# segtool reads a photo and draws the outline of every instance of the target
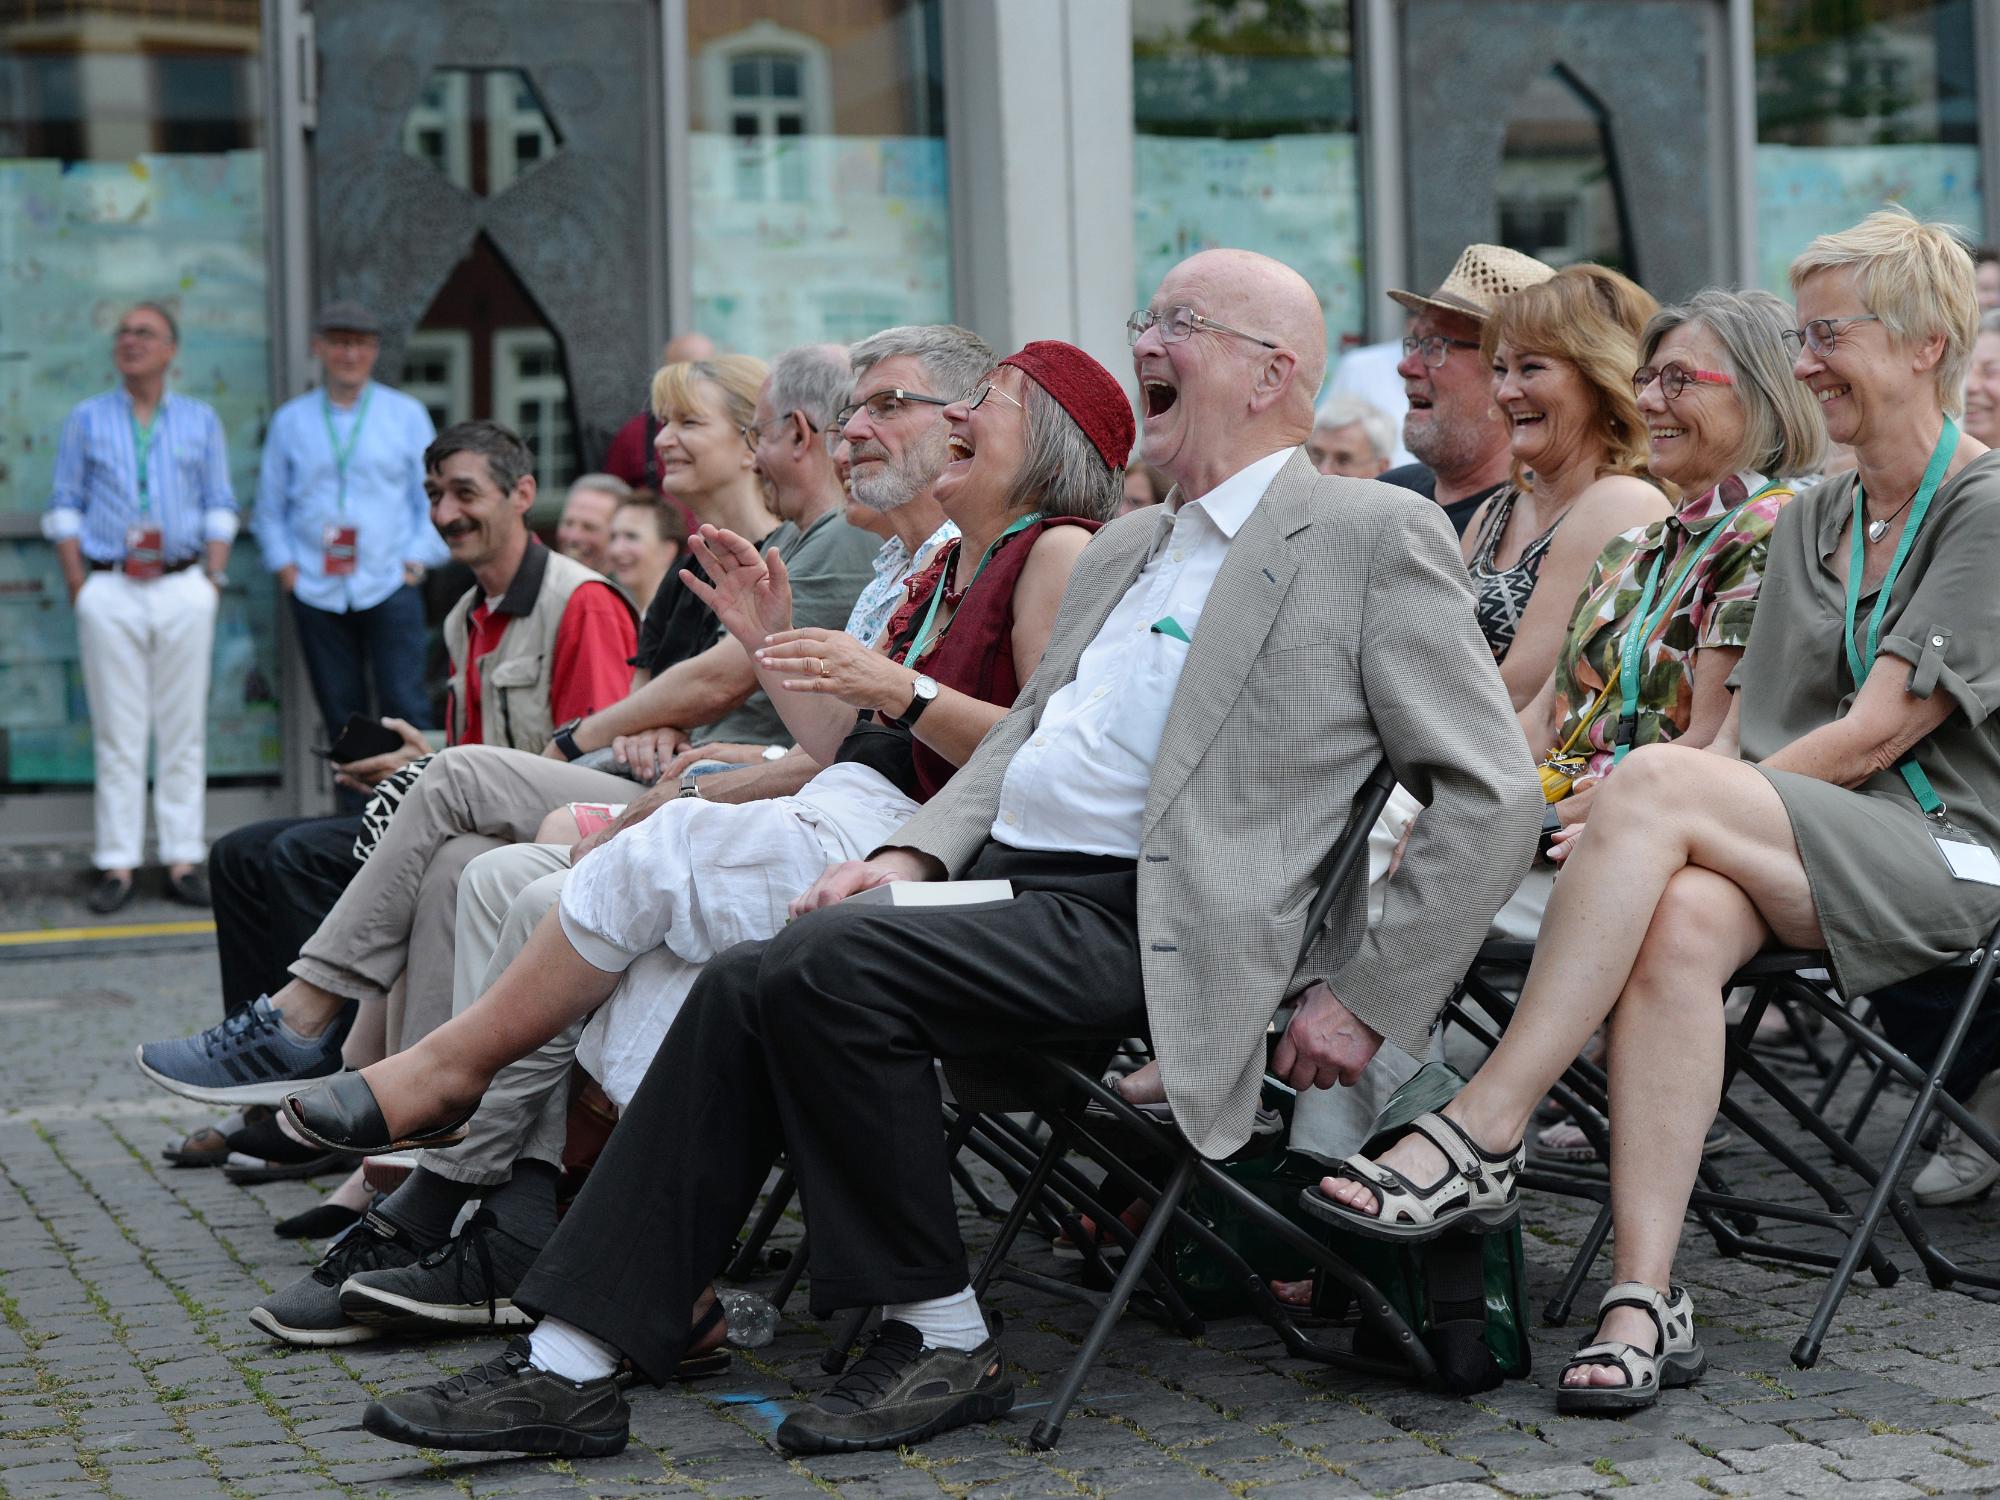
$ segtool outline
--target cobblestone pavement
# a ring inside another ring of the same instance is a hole
[[[1663,1496],[1844,1494],[1853,1500],[2000,1489],[2000,1309],[1906,1275],[1893,1290],[1858,1282],[1817,1369],[1795,1370],[1786,1352],[1821,1284],[1817,1275],[1722,1257],[1691,1231],[1683,1263],[1712,1365],[1705,1380],[1626,1421],[1557,1419],[1547,1384],[1580,1331],[1535,1329],[1536,1377],[1468,1401],[1342,1376],[1286,1357],[1259,1323],[1221,1322],[1194,1344],[1135,1320],[1120,1330],[1054,1453],[1029,1453],[1024,1439],[1086,1322],[1080,1310],[1012,1286],[997,1292],[1021,1404],[1007,1421],[949,1435],[913,1452],[788,1462],[765,1442],[788,1401],[818,1388],[825,1334],[795,1309],[772,1347],[739,1356],[726,1378],[635,1397],[632,1446],[615,1458],[588,1461],[476,1460],[403,1450],[357,1428],[365,1400],[487,1357],[496,1342],[378,1343],[322,1352],[279,1349],[251,1329],[244,1313],[311,1264],[315,1247],[273,1237],[271,1225],[332,1183],[235,1188],[214,1172],[170,1169],[158,1148],[204,1116],[145,1086],[128,1061],[136,1039],[186,1032],[215,1014],[213,956],[200,938],[42,950],[0,948],[0,1490],[7,1496],[250,1497],[311,1492],[403,1496],[651,1495],[892,1497],[1230,1493],[1262,1497],[1416,1493],[1437,1500],[1493,1495],[1582,1495],[1646,1486]],[[1535,1308],[1550,1292],[1587,1220],[1575,1205],[1538,1197],[1526,1213]],[[2000,1211],[1982,1206],[1932,1217],[1938,1237],[1982,1262]],[[124,920],[176,914],[133,907]]]

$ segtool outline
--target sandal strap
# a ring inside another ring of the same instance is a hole
[[[1614,1284],[1607,1289],[1599,1303],[1598,1318],[1600,1326],[1606,1313],[1615,1307],[1635,1307],[1648,1312],[1655,1324],[1659,1337],[1659,1351],[1664,1352],[1670,1342],[1669,1320],[1672,1313],[1668,1299],[1661,1291],[1643,1282],[1627,1281]]]
[[[1566,1363],[1564,1370],[1587,1365],[1617,1367],[1625,1372],[1628,1382],[1627,1389],[1658,1386],[1658,1355],[1622,1341],[1601,1341],[1578,1349]]]

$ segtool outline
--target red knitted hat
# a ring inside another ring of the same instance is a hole
[[[1098,361],[1078,347],[1062,341],[1042,340],[1029,343],[999,363],[1020,369],[1059,404],[1093,444],[1110,470],[1123,468],[1134,444],[1136,429],[1131,403],[1115,377]]]

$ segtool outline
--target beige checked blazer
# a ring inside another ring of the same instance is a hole
[[[1275,1008],[1311,980],[1323,977],[1351,1010],[1404,1050],[1421,1056],[1442,1005],[1529,864],[1544,805],[1530,755],[1474,613],[1467,574],[1442,511],[1419,495],[1371,481],[1319,477],[1300,450],[1281,469],[1232,543],[1197,626],[1164,730],[1143,819],[1137,875],[1138,923],[1147,1010],[1170,1101],[1185,1135],[1208,1156],[1223,1156],[1247,1140],[1265,1061],[1264,1035]],[[1077,562],[1040,668],[963,769],[891,841],[933,855],[956,877],[988,840],[1006,767],[1144,562],[1162,513],[1148,508],[1103,528]],[[1362,781],[1386,751],[1401,782],[1425,804],[1377,927],[1367,929],[1365,868],[1357,872],[1302,966],[1296,968],[1317,867],[1340,834]]]

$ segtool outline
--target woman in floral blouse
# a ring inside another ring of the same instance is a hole
[[[1749,637],[1770,529],[1793,490],[1775,477],[1813,471],[1822,452],[1824,428],[1810,395],[1791,376],[1781,335],[1791,324],[1792,308],[1770,293],[1710,290],[1656,315],[1644,330],[1634,386],[1648,428],[1650,473],[1678,490],[1678,509],[1665,519],[1614,538],[1594,564],[1574,612],[1551,678],[1520,717],[1531,744],[1539,750],[1568,745],[1588,760],[1572,794],[1552,808],[1562,827],[1552,852],[1558,860],[1625,747],[1671,741],[1702,748],[1714,740],[1729,711],[1728,680]],[[1618,672],[1652,579],[1653,587],[1636,658]]]

